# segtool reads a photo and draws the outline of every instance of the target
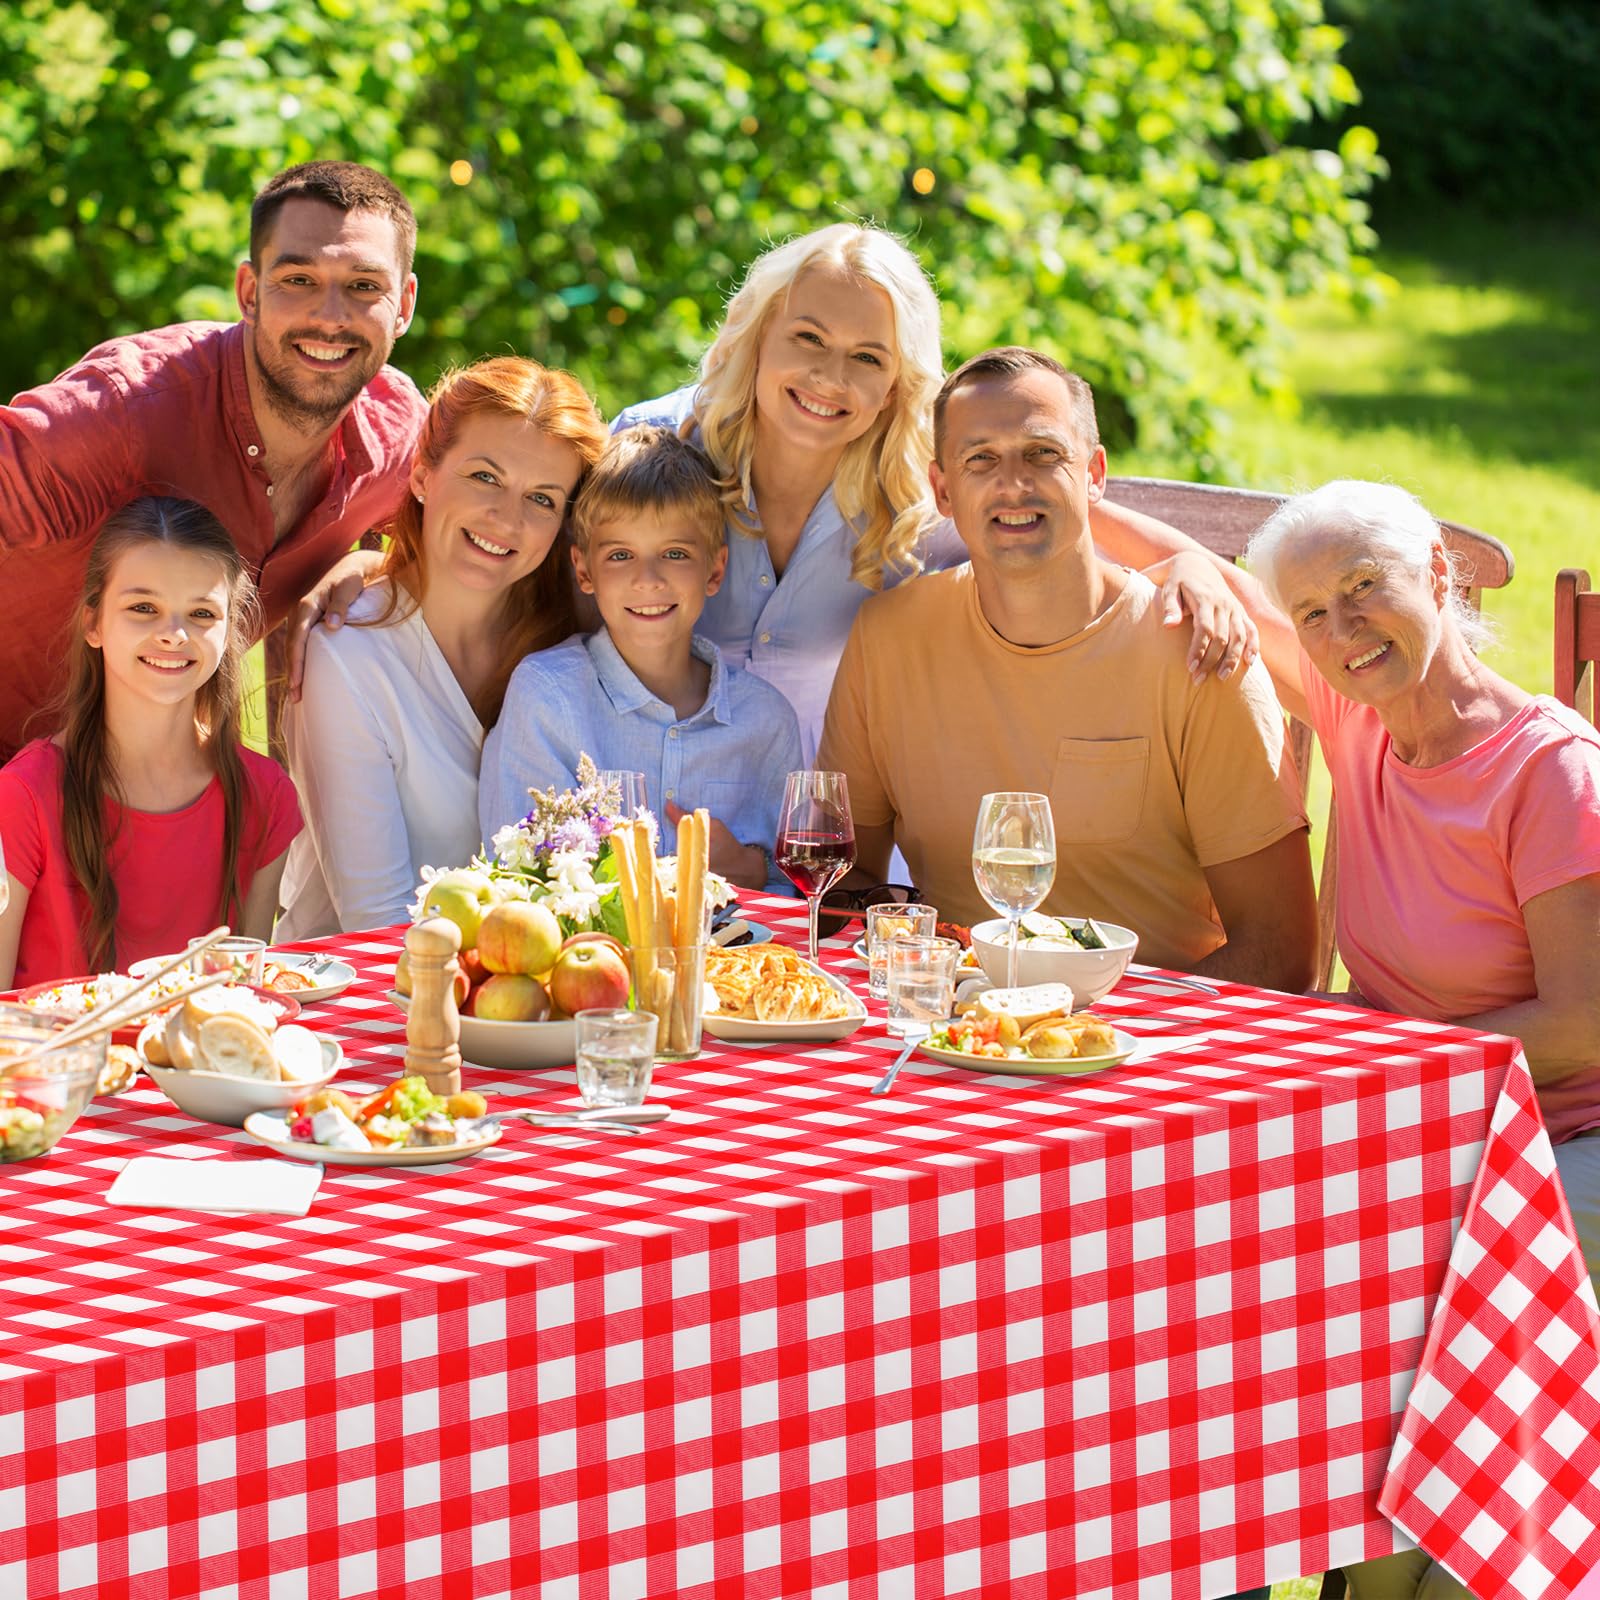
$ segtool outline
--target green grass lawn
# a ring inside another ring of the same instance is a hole
[[[1392,481],[1416,493],[1435,514],[1494,534],[1512,548],[1516,571],[1508,589],[1486,595],[1485,610],[1502,632],[1484,658],[1529,691],[1551,689],[1551,611],[1554,574],[1561,566],[1580,565],[1600,574],[1600,228],[1456,218],[1390,229],[1377,259],[1399,286],[1384,307],[1365,317],[1347,304],[1319,300],[1288,315],[1288,372],[1300,402],[1294,415],[1241,395],[1234,411],[1233,446],[1249,487],[1302,490],[1339,475]],[[1135,455],[1113,469],[1171,474],[1171,464]]]

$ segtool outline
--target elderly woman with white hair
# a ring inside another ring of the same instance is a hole
[[[1474,652],[1486,629],[1456,594],[1451,558],[1435,520],[1414,497],[1393,486],[1339,480],[1284,504],[1257,533],[1245,560],[1273,605],[1247,599],[1261,631],[1262,651],[1284,706],[1316,728],[1336,795],[1339,862],[1337,925],[1341,953],[1359,997],[1374,1007],[1519,1037],[1527,1054],[1567,1195],[1591,1269],[1600,1268],[1600,989],[1595,964],[1600,945],[1600,732],[1549,697],[1530,695],[1484,665]],[[1438,1600],[1469,1594],[1419,1551],[1346,1568],[1353,1600]]]

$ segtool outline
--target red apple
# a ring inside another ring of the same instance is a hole
[[[570,1014],[587,1009],[625,1007],[632,986],[628,962],[611,941],[591,939],[571,944],[560,952],[548,980],[551,1001],[555,1007]]]
[[[462,970],[466,975],[472,988],[480,986],[489,976],[489,972],[480,959],[475,949],[468,949],[460,952],[457,959]]]
[[[549,1000],[543,985],[532,977],[516,974],[498,974],[491,976],[472,996],[472,1015],[483,1020],[510,1022],[538,1022],[546,1019],[549,1009]]]
[[[546,906],[526,901],[505,901],[494,906],[484,917],[478,933],[476,952],[478,959],[490,973],[536,976],[549,971],[561,947],[562,937],[556,917]]]
[[[587,930],[576,933],[565,940],[561,947],[562,952],[581,943],[598,941],[608,945],[626,962],[626,951],[623,945],[611,935],[600,930]]]

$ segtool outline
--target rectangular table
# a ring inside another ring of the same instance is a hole
[[[189,1120],[148,1087],[93,1106],[51,1156],[0,1170],[0,1596],[28,1598],[539,1595],[544,1600],[899,1596],[1125,1600],[1221,1594],[1394,1549],[1392,1517],[1486,1596],[1565,1596],[1600,1559],[1600,1325],[1520,1052],[1510,1040],[1227,985],[1216,1001],[1131,977],[1095,1009],[1129,1028],[1209,1037],[1183,1053],[1077,1080],[1000,1078],[913,1059],[889,1098],[867,1095],[894,1046],[875,1015],[853,1038],[780,1055],[720,1048],[656,1072],[674,1116],[644,1138],[561,1147],[516,1122],[485,1156],[442,1168],[329,1172],[305,1220],[135,1213],[106,1206],[110,1178],[133,1153],[264,1160],[244,1135]],[[404,1022],[385,999],[400,930],[322,942],[359,968],[359,983],[306,1018],[343,1039],[357,1081],[393,1075]],[[572,1095],[571,1070],[466,1077],[517,1104],[552,1103]],[[804,917],[797,903],[752,896],[748,911],[799,943]],[[829,963],[865,978],[838,944]]]

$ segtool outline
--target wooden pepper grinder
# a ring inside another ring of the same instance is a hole
[[[443,917],[429,917],[411,926],[404,938],[412,988],[406,1028],[405,1075],[422,1075],[433,1094],[447,1097],[461,1090],[460,1020],[455,996],[461,933],[455,923]]]

